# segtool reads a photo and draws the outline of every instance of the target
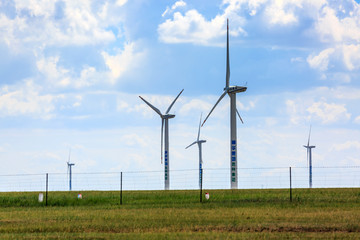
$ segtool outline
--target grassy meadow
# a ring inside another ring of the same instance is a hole
[[[305,238],[324,239],[360,239],[360,189],[348,188],[344,189],[293,189],[293,202],[289,202],[289,189],[243,190],[208,190],[210,197],[208,201],[203,196],[203,203],[199,202],[199,191],[129,191],[123,192],[123,204],[120,206],[120,192],[105,192],[95,191],[81,192],[84,199],[77,199],[78,192],[48,192],[48,206],[38,202],[38,192],[0,193],[0,239],[154,239],[257,239],[270,238],[301,239]]]

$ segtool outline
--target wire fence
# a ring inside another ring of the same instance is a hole
[[[71,179],[73,191],[88,191],[95,190],[104,191],[119,190],[121,187],[123,191],[133,190],[164,190],[164,171],[135,171],[133,172],[83,173],[72,173]],[[0,191],[5,192],[20,192],[45,191],[48,183],[48,191],[69,191],[70,175],[63,173],[49,173],[47,174],[32,174],[0,175]],[[274,167],[272,168],[238,168],[238,189],[276,189],[289,188],[290,184],[290,167]],[[360,187],[360,166],[341,166],[337,167],[313,167],[312,176],[312,188],[356,188]],[[189,169],[187,170],[176,170],[170,171],[170,190],[191,190],[200,188],[199,179],[199,169]],[[230,169],[205,169],[203,171],[203,176],[202,189],[230,189]],[[292,188],[309,188],[309,169],[305,167],[291,167],[292,181]],[[46,182],[46,175],[48,175],[48,182]]]

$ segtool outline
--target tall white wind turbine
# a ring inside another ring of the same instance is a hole
[[[164,165],[165,172],[164,176],[165,180],[165,190],[169,190],[170,180],[169,182],[170,177],[169,156],[169,135],[168,120],[175,117],[175,115],[171,114],[169,114],[169,112],[176,101],[184,89],[177,95],[177,96],[168,108],[165,114],[163,115],[159,109],[158,109],[143,98],[139,96],[145,103],[157,113],[158,113],[162,120],[161,131],[161,165],[163,162],[162,163],[163,155],[162,156],[163,149],[163,138],[165,143],[164,142],[165,147],[164,151],[165,161],[165,167]],[[164,126],[165,128],[165,134],[164,131]]]
[[[310,125],[310,127],[308,141],[307,145],[303,145],[307,150],[307,161],[309,169],[309,188],[312,188],[312,148],[315,148],[315,146],[311,146],[310,143],[311,127]]]
[[[195,144],[198,144],[199,152],[199,187],[201,187],[202,177],[202,162],[203,164],[202,157],[202,146],[201,144],[206,142],[206,140],[200,140],[200,134],[201,122],[201,118],[200,116],[200,121],[199,126],[197,140],[193,142],[193,143],[186,147],[186,149]]]
[[[202,125],[204,124],[212,112],[225,95],[228,94],[230,98],[230,181],[232,189],[237,189],[238,187],[237,161],[237,133],[236,118],[236,114],[238,115],[242,123],[243,122],[239,113],[236,108],[236,93],[241,92],[245,92],[247,89],[247,87],[241,86],[229,86],[230,76],[229,50],[229,29],[228,18],[227,20],[227,48],[226,71],[226,83],[223,94],[220,97],[213,107],[210,112],[205,119]]]
[[[67,163],[67,171],[69,178],[69,191],[73,190],[72,189],[72,167],[76,164],[74,163],[70,163],[71,148],[69,151],[69,155]]]

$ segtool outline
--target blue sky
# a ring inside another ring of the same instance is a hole
[[[74,172],[162,170],[160,162],[160,118],[137,97],[142,96],[161,110],[165,110],[181,89],[186,89],[171,110],[177,116],[170,121],[170,153],[171,169],[194,169],[198,167],[197,148],[184,149],[196,139],[198,122],[201,112],[206,115],[221,94],[225,83],[225,66],[226,18],[230,23],[230,43],[231,85],[247,85],[249,90],[237,96],[237,104],[245,123],[238,123],[239,167],[271,167],[306,166],[306,149],[302,147],[307,141],[309,126],[312,125],[313,161],[314,166],[360,166],[360,107],[360,7],[358,2],[349,0],[336,1],[324,0],[234,0],[188,1],[158,1],[136,0],[93,1],[0,0],[0,157],[2,164],[0,174],[23,173],[66,172],[67,151],[72,148],[72,158],[75,163]],[[201,137],[208,141],[203,146],[204,168],[229,168],[229,98],[225,97],[202,129]]]

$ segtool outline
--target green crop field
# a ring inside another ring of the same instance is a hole
[[[0,239],[157,239],[258,239],[269,238],[302,239],[306,238],[323,239],[360,239],[360,189],[293,189],[293,202],[289,202],[289,190],[284,189],[250,190],[208,190],[211,199],[199,203],[199,191],[129,191],[123,192],[123,204],[120,205],[120,192],[102,192],[96,191],[82,192],[83,199],[77,199],[78,192],[48,192],[48,207],[44,203],[38,203],[38,192],[0,193]]]

